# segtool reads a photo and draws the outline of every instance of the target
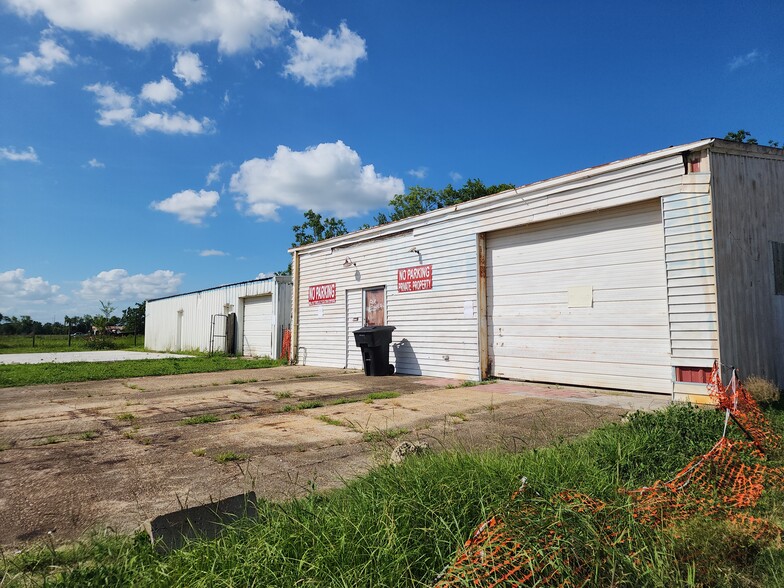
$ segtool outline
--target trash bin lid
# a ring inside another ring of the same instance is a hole
[[[357,333],[380,332],[393,332],[396,328],[395,326],[387,325],[383,325],[381,326],[365,326],[352,332]]]
[[[377,347],[390,344],[392,337],[391,333],[395,330],[395,326],[366,326],[354,331],[355,342],[358,347],[368,346],[369,347]]]

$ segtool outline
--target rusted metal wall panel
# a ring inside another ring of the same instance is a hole
[[[737,367],[743,375],[758,375],[773,379],[780,387],[784,387],[784,296],[775,294],[772,242],[784,242],[784,158],[779,150],[767,150],[774,154],[711,153],[717,284],[719,333],[722,363]]]

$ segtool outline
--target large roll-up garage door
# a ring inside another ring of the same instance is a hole
[[[243,337],[243,354],[250,356],[270,356],[272,352],[272,296],[267,296],[246,298],[244,302]]]
[[[566,219],[533,224],[489,234],[487,238],[487,304],[490,370],[494,376],[557,383],[667,393],[672,391],[666,278],[660,205],[659,200],[576,216]]]

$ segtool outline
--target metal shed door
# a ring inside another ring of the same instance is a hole
[[[488,349],[492,375],[502,377],[576,385],[671,393],[672,385],[665,263],[660,205],[659,200],[506,230],[487,236],[487,285]]]
[[[244,303],[243,336],[243,354],[250,356],[270,356],[272,352],[272,297],[268,296],[245,298]]]

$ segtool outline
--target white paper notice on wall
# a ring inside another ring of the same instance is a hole
[[[474,316],[474,305],[473,301],[469,300],[465,301],[464,302],[464,317],[467,318],[473,318]]]
[[[318,305],[317,308],[317,316],[318,318],[322,318],[324,316],[323,307],[322,305]]]
[[[593,290],[592,286],[573,286],[568,288],[568,308],[583,308],[587,307],[589,308],[593,306]]]

